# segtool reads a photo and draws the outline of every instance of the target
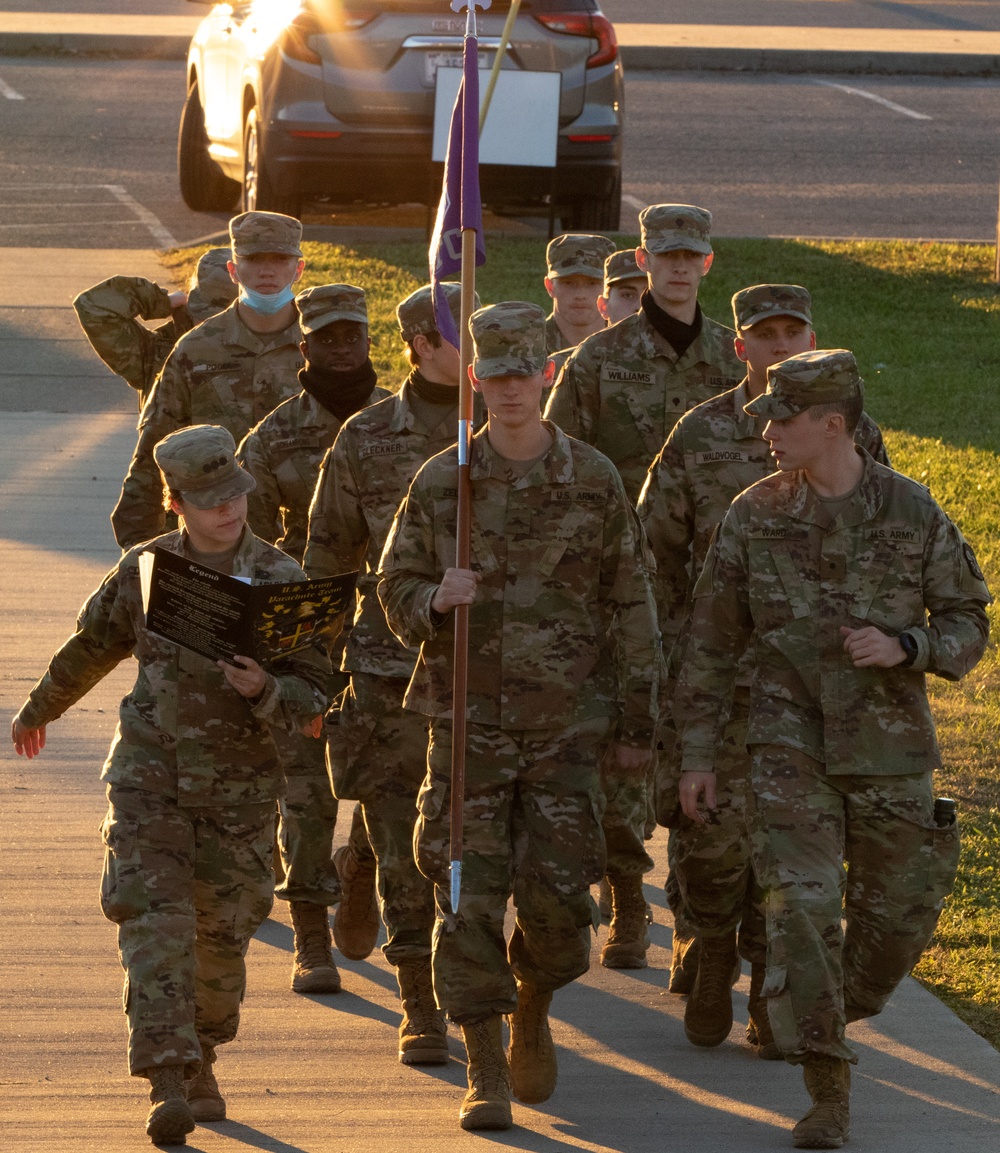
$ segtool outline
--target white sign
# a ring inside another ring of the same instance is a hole
[[[556,165],[561,78],[560,72],[534,72],[500,70],[480,142],[479,163],[552,168]],[[438,67],[436,77],[434,126],[432,159],[437,162],[445,161],[451,117],[462,75],[462,68]],[[479,71],[480,103],[484,99],[489,75],[488,71]]]

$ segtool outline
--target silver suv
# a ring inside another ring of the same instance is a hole
[[[440,192],[440,165],[431,161],[436,68],[460,65],[465,21],[443,0],[234,0],[215,4],[199,26],[188,51],[186,100],[179,129],[178,166],[181,193],[189,208],[202,211],[228,211],[236,205],[299,214],[304,201],[317,198],[334,205],[436,203]],[[483,202],[501,212],[538,209],[553,195],[565,229],[617,229],[620,214],[623,76],[614,29],[594,0],[523,0],[503,68],[561,73],[557,166],[554,176],[549,169],[484,165],[480,171]],[[491,66],[510,0],[494,0],[490,10],[478,16],[481,66]]]

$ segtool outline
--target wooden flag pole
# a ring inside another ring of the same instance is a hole
[[[461,306],[456,543],[456,568],[471,568],[471,510],[472,500],[470,468],[473,408],[473,394],[469,373],[473,358],[473,347],[469,321],[474,309],[477,232],[474,228],[463,227],[461,241]],[[465,770],[469,624],[469,605],[457,605],[454,611],[454,655],[452,712],[453,716],[450,815],[450,902],[453,914],[457,913],[460,901],[464,830]],[[470,1],[467,13],[466,37],[476,36],[475,0]]]

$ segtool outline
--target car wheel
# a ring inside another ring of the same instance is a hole
[[[563,227],[571,231],[614,231],[620,227],[621,205],[621,177],[620,172],[616,176],[611,192],[606,197],[573,202],[569,205],[567,213],[562,219]]]
[[[295,216],[300,215],[302,200],[297,193],[278,193],[273,184],[264,147],[256,108],[250,108],[244,130],[244,174],[241,203],[243,211],[273,211]]]
[[[179,184],[182,197],[188,207],[196,211],[229,211],[236,204],[240,190],[240,183],[227,177],[209,154],[207,137],[197,84],[191,84],[181,116],[179,128],[177,158]]]

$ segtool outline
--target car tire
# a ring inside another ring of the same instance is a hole
[[[241,203],[243,211],[274,211],[297,217],[301,213],[302,199],[296,192],[281,193],[274,187],[263,142],[257,109],[252,106],[247,115],[244,131],[243,165],[244,177],[242,187]]]
[[[563,227],[571,231],[597,232],[618,230],[620,226],[622,188],[620,172],[617,172],[611,192],[606,197],[572,202],[568,207],[567,215],[562,219]]]
[[[180,191],[185,204],[193,210],[209,212],[232,210],[240,194],[240,183],[226,176],[209,154],[203,113],[197,83],[191,85],[181,115],[178,137],[177,162]]]

